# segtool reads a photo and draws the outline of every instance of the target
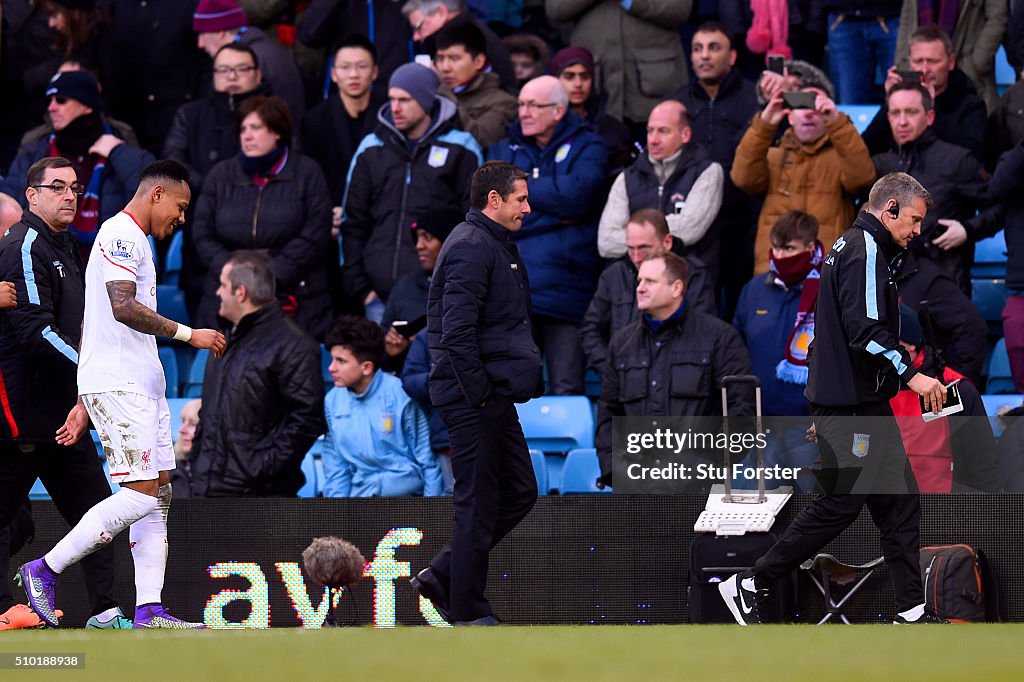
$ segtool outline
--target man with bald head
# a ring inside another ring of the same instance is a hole
[[[691,144],[692,134],[688,112],[683,104],[675,100],[665,100],[652,109],[647,122],[647,151],[615,179],[601,216],[598,233],[598,247],[601,255],[607,258],[618,258],[626,253],[626,226],[632,213],[645,208],[656,208],[666,216],[671,234],[682,242],[686,252],[697,257],[707,268],[708,281],[713,289],[717,288],[718,232],[711,229],[721,205],[724,175],[721,165],[712,160],[704,146]]]
[[[522,229],[512,236],[522,255],[530,280],[534,333],[548,363],[549,393],[559,395],[582,393],[585,362],[579,336],[579,326],[595,289],[602,265],[597,250],[597,208],[602,204],[607,153],[602,139],[569,106],[568,93],[560,81],[553,76],[542,76],[525,83],[518,97],[518,120],[510,126],[508,136],[489,149],[489,159],[509,161],[527,172],[532,212],[524,219]]]

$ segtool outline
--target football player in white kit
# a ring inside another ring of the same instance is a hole
[[[136,585],[135,628],[198,628],[204,625],[183,621],[170,615],[161,602],[167,554],[167,516],[171,499],[170,471],[175,467],[165,390],[165,376],[157,353],[156,335],[173,338],[221,356],[226,345],[222,333],[209,329],[191,329],[156,313],[156,273],[148,235],[164,239],[182,222],[191,197],[187,170],[175,161],[156,161],[142,171],[137,192],[124,210],[103,223],[97,234],[86,270],[86,302],[78,376],[79,401],[57,433],[58,443],[74,443],[86,432],[90,418],[98,431],[113,480],[121,485],[121,490],[91,508],[74,528],[45,555],[20,567],[16,577],[28,595],[30,605],[49,626],[57,627],[58,619],[54,605],[54,589],[59,575],[73,564],[111,541],[120,532],[129,526]]]

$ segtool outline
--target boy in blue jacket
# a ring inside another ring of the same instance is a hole
[[[340,316],[325,340],[332,359],[329,369],[335,386],[325,397],[325,414],[328,431],[322,456],[326,478],[324,497],[358,497],[415,495],[436,496],[444,493],[441,471],[431,447],[428,421],[422,410],[403,390],[401,380],[378,370],[384,359],[384,336],[379,326],[368,319],[352,316]]]

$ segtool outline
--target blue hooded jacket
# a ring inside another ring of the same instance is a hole
[[[606,176],[607,152],[602,138],[571,110],[557,125],[551,141],[541,149],[533,139],[525,137],[518,122],[509,127],[509,135],[488,150],[489,160],[503,160],[515,164],[528,173],[529,202],[532,211],[524,220],[522,229],[513,235],[521,254],[530,279],[533,313],[577,323],[582,319],[595,290],[602,264],[597,248],[597,224],[606,199]]]

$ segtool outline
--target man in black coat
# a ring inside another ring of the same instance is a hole
[[[284,314],[276,300],[276,280],[269,257],[259,251],[237,251],[227,260],[220,274],[220,315],[233,325],[223,357],[209,359],[204,378],[201,417],[190,455],[193,497],[285,496],[294,497],[305,481],[300,465],[309,448],[326,427],[323,412],[324,388],[318,343]]]
[[[0,315],[0,492],[0,527],[4,532],[19,513],[36,478],[40,478],[64,519],[73,527],[91,507],[110,496],[110,489],[91,438],[68,446],[57,445],[54,437],[78,399],[77,371],[85,302],[84,268],[73,237],[67,231],[77,210],[77,177],[68,159],[47,156],[28,168],[26,198],[29,207],[22,219],[0,238],[0,280],[14,283],[18,304]],[[92,612],[92,627],[131,627],[113,600],[114,574],[110,548],[92,554],[82,561]],[[10,556],[6,538],[0,537],[0,615],[15,604],[6,587]]]
[[[541,385],[541,357],[531,331],[529,284],[525,267],[511,234],[521,229],[524,217],[530,212],[526,173],[508,162],[491,161],[478,168],[472,179],[471,210],[463,223],[456,227],[442,248],[428,294],[428,333],[433,366],[429,382],[430,398],[448,427],[455,481],[453,539],[411,581],[417,591],[431,601],[445,619],[456,625],[499,625],[485,596],[490,550],[527,515],[537,499],[537,484],[515,405],[531,399]]]
[[[737,54],[726,28],[717,22],[706,22],[699,26],[691,41],[691,60],[696,78],[669,96],[684,104],[689,115],[693,142],[706,148],[712,160],[721,165],[724,172],[722,205],[709,232],[720,235],[718,279],[725,291],[727,311],[733,309],[742,289],[753,273],[754,257],[752,246],[756,230],[757,215],[750,197],[735,186],[729,175],[737,146],[758,107],[756,87],[735,68]]]
[[[638,267],[636,297],[639,319],[614,332],[610,341],[601,381],[596,442],[601,468],[601,483],[612,483],[612,418],[617,417],[696,417],[722,415],[721,397],[722,379],[729,375],[748,375],[752,373],[748,351],[735,328],[714,316],[699,312],[684,304],[688,269],[686,261],[675,254],[662,252],[649,255]],[[750,391],[732,390],[729,394],[729,414],[735,416],[751,416],[755,412]]]
[[[718,315],[715,293],[708,284],[703,264],[695,257],[686,255],[682,242],[670,234],[667,219],[656,209],[641,209],[632,215],[626,227],[627,254],[608,265],[599,278],[596,291],[580,326],[581,345],[587,357],[588,366],[603,374],[610,339],[613,333],[638,319],[642,315],[636,305],[637,274],[639,266],[649,255],[659,252],[671,252],[686,259],[689,271],[684,297],[689,308],[710,315]]]
[[[973,83],[964,73],[955,68],[955,56],[950,38],[942,30],[933,26],[924,26],[915,31],[911,38],[909,63],[911,69],[921,72],[923,85],[932,92],[935,112],[934,132],[939,139],[966,148],[980,161],[983,157],[987,111],[985,103],[976,93]],[[862,134],[863,139],[872,155],[882,153],[891,148],[894,142],[888,119],[887,105],[883,105]],[[888,72],[884,87],[887,93],[902,80],[894,65]]]
[[[931,200],[923,185],[902,172],[880,178],[871,189],[866,207],[825,258],[816,309],[815,336],[810,346],[807,397],[824,468],[821,482],[827,492],[801,511],[772,548],[758,559],[753,569],[733,576],[718,585],[723,599],[739,625],[760,623],[773,586],[853,523],[866,505],[881,533],[881,545],[894,584],[897,609],[896,623],[942,623],[926,608],[919,562],[920,501],[889,401],[903,384],[922,397],[925,410],[939,412],[947,395],[943,383],[918,371],[898,339],[900,315],[894,274],[911,239],[917,235]]]
[[[986,174],[979,161],[969,150],[939,139],[934,132],[935,115],[929,90],[917,83],[896,83],[887,94],[887,111],[894,144],[887,152],[874,155],[873,160],[879,176],[898,171],[909,174],[928,189],[935,203],[921,227],[921,236],[910,245],[919,255],[936,263],[956,281],[965,294],[971,295],[970,270],[973,261],[974,243],[1001,230],[1005,210],[998,206],[984,208]]]

